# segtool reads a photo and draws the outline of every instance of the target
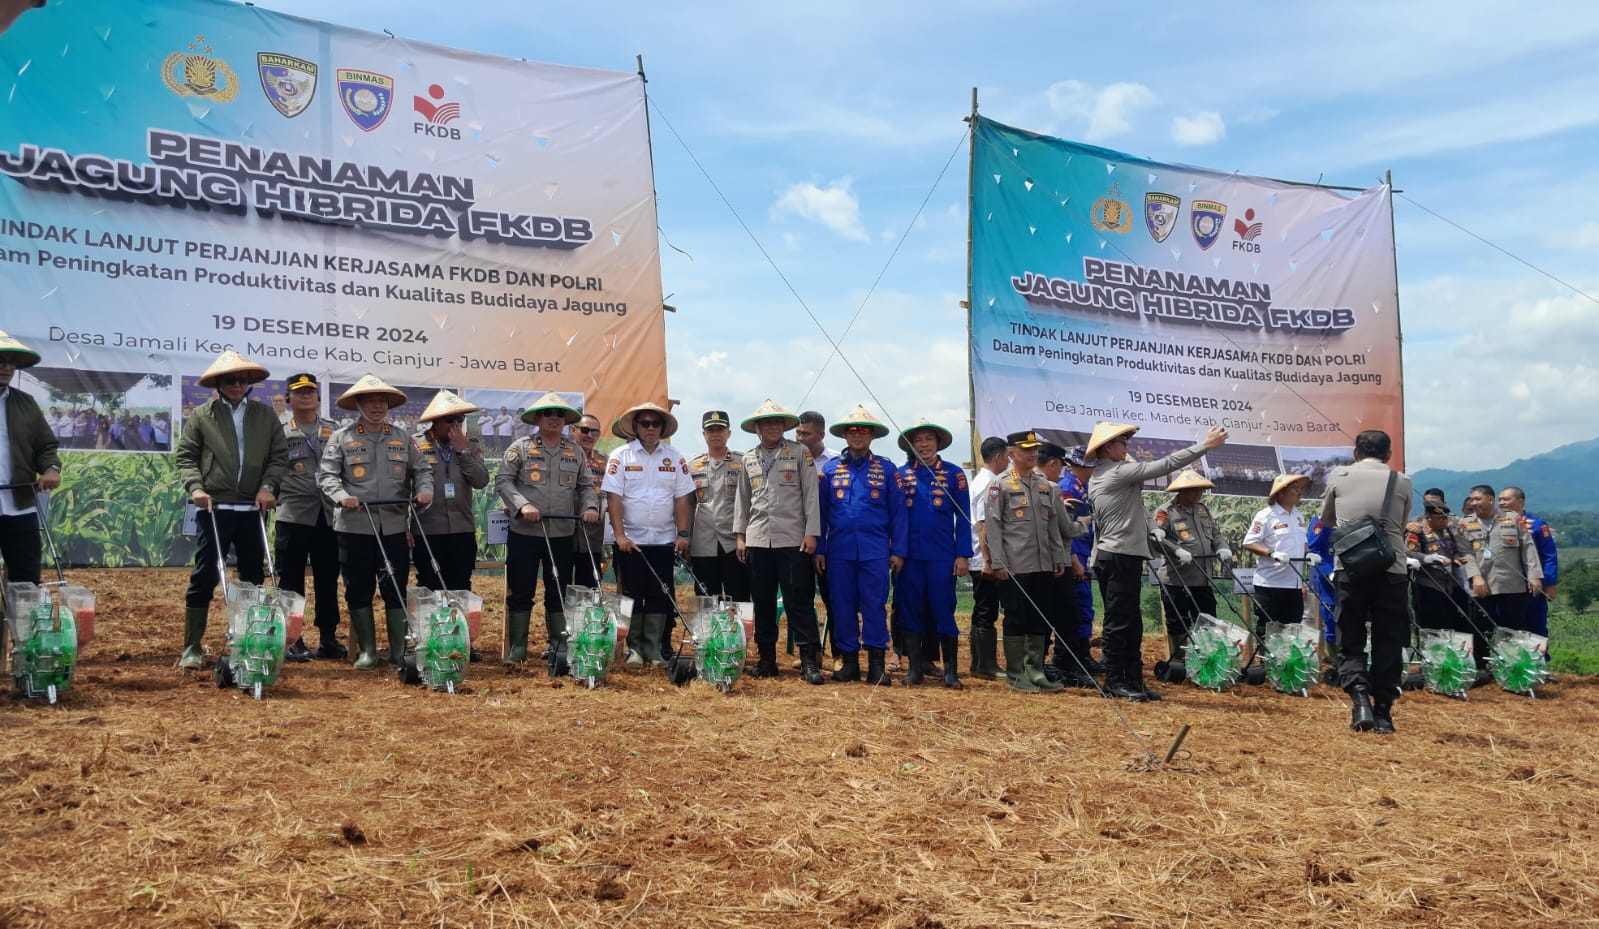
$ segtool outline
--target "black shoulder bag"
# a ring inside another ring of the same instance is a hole
[[[1397,472],[1390,469],[1382,505],[1377,516],[1366,515],[1341,524],[1331,532],[1330,547],[1337,560],[1338,567],[1346,576],[1356,579],[1369,579],[1383,574],[1395,564],[1396,556],[1383,525],[1383,518],[1392,500],[1397,480]]]

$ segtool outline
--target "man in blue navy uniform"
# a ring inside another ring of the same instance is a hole
[[[1555,597],[1559,566],[1557,549],[1551,528],[1543,519],[1525,511],[1525,495],[1522,488],[1508,485],[1498,493],[1499,510],[1518,514],[1533,543],[1542,571],[1542,590],[1530,597],[1525,616],[1525,629],[1543,637],[1548,637],[1548,605]]]
[[[956,578],[967,575],[972,550],[970,518],[967,510],[969,489],[963,469],[940,458],[938,453],[952,444],[951,431],[924,418],[900,433],[899,446],[913,454],[915,461],[900,468],[899,479],[908,518],[906,560],[896,584],[910,665],[904,679],[907,684],[919,683],[925,671],[918,643],[936,629],[942,656],[942,683],[946,688],[963,689],[956,671],[959,631],[955,622]]]
[[[890,572],[899,573],[906,554],[906,514],[895,465],[886,457],[870,453],[871,440],[886,436],[890,430],[860,405],[830,430],[847,441],[846,451],[822,465],[818,475],[820,528],[815,557],[816,570],[828,575],[836,639],[842,662],[832,679],[843,682],[860,681],[859,653],[863,640],[868,653],[867,684],[888,686],[891,682],[885,670],[885,653],[890,644],[886,610]],[[910,657],[914,667],[920,660],[920,649]]]

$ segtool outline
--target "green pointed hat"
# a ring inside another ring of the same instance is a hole
[[[862,405],[858,405],[847,414],[844,418],[833,425],[830,430],[831,434],[841,438],[845,436],[848,429],[852,427],[865,427],[871,429],[874,439],[886,437],[890,432],[889,428],[875,417]]]
[[[794,428],[799,424],[799,417],[772,399],[767,399],[749,416],[742,421],[741,426],[745,432],[754,433],[758,432],[757,425],[760,421],[770,419],[778,419],[784,422],[784,431]]]
[[[915,433],[922,430],[933,430],[937,436],[937,450],[942,451],[952,444],[953,438],[952,432],[946,428],[924,417],[918,419],[914,424],[900,432],[898,444],[902,450],[908,453],[914,453],[911,443],[911,436]]]
[[[547,410],[558,410],[564,414],[566,424],[570,425],[578,421],[582,415],[578,410],[566,402],[558,393],[552,391],[547,393],[525,409],[520,415],[521,422],[532,424],[536,424],[538,418],[537,414]]]
[[[18,369],[30,367],[37,364],[41,361],[41,355],[0,329],[0,357],[10,357]]]

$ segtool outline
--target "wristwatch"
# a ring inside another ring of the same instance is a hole
[[[677,530],[677,538],[690,538],[690,532],[686,530]]]

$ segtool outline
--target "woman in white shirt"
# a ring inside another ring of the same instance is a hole
[[[1308,475],[1280,474],[1274,480],[1265,507],[1256,514],[1244,539],[1243,548],[1259,556],[1252,585],[1256,637],[1263,637],[1266,622],[1289,624],[1301,621],[1304,612],[1302,569],[1296,563],[1306,563],[1306,524],[1296,508],[1309,482]],[[1309,555],[1311,566],[1320,562],[1317,556]]]

